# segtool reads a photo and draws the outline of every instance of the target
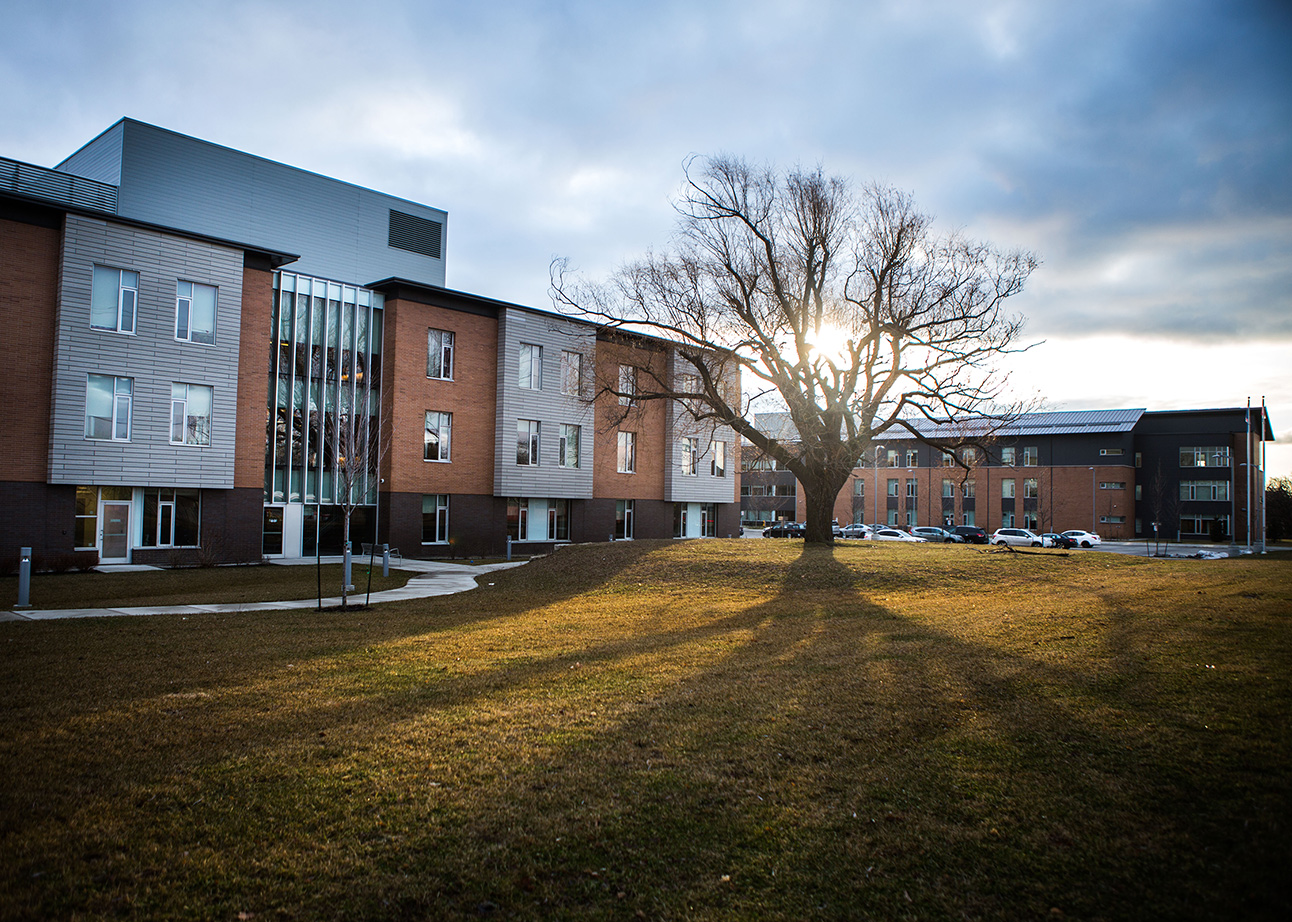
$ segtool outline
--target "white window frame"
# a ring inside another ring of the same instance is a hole
[[[1015,466],[1016,460],[1016,449],[1013,446],[1001,448],[1001,462],[1002,466]]]
[[[1035,499],[1039,498],[1039,481],[1035,478],[1026,478],[1023,482],[1023,497],[1026,499]]]
[[[534,390],[542,390],[542,346],[523,342],[519,345],[518,360],[518,386],[523,389]]]
[[[917,449],[908,449],[906,452],[906,467],[911,468],[918,467],[918,458],[919,454]]]
[[[423,516],[422,535],[422,545],[447,544],[449,540],[449,494],[423,494],[422,512]],[[426,515],[433,515],[433,527],[434,533],[431,540],[427,541]]]
[[[685,476],[698,476],[698,439],[691,437],[684,437],[680,440],[679,453],[679,458],[681,473]]]
[[[85,438],[90,440],[127,442],[131,440],[133,394],[133,378],[119,376],[95,374],[87,374],[85,433]],[[109,416],[91,416],[91,387],[93,379],[99,379],[103,382],[112,381],[111,407]],[[93,435],[92,420],[106,420],[110,434],[106,436]]]
[[[617,472],[622,473],[635,473],[635,432],[620,430],[617,434]]]
[[[177,280],[175,337],[177,341],[209,345],[215,343],[218,312],[218,287],[184,280]],[[209,330],[197,330],[196,309],[200,304],[203,316],[207,313],[206,306],[209,305]]]
[[[455,334],[452,332],[428,327],[427,379],[440,380],[453,380],[454,364]],[[433,367],[433,356],[438,363],[438,368]]]
[[[576,469],[580,468],[581,426],[572,424],[561,424],[560,430],[558,452],[558,465],[563,468]]]
[[[182,382],[173,382],[172,386],[170,443],[174,445],[183,445],[197,447],[210,447],[213,424],[214,388],[208,385],[191,384]],[[205,416],[206,424],[204,428],[194,423],[203,417],[190,415],[190,406],[193,402],[195,390],[205,391],[208,396],[207,400],[211,415]]]
[[[136,331],[138,311],[139,275],[137,271],[95,264],[92,274],[90,325],[92,329],[134,335]],[[111,325],[101,316],[109,310],[113,313]],[[96,307],[100,316],[100,322],[95,323]]]
[[[450,463],[452,456],[452,413],[437,411],[427,411],[425,416],[423,460],[436,463]],[[432,444],[437,445],[436,458],[429,457]]]
[[[1016,498],[1016,480],[1013,478],[1003,478],[1001,482],[1001,495],[1003,499]]]
[[[1035,467],[1039,465],[1039,447],[1035,446],[1025,446],[1023,450],[1023,467]]]
[[[583,354],[574,351],[563,350],[561,354],[561,393],[570,396],[580,396],[582,392],[582,366]]]
[[[517,465],[534,467],[539,466],[541,442],[541,424],[539,420],[517,419]],[[522,459],[527,451],[527,461]]]
[[[632,540],[634,536],[634,526],[635,508],[634,499],[616,500],[616,515],[614,536],[616,540]]]
[[[620,405],[631,406],[635,404],[637,392],[637,368],[632,365],[620,364],[619,369],[619,385],[618,390],[620,394],[618,401]]]
[[[725,478],[726,473],[725,442],[714,439],[711,443],[711,476],[721,478]]]

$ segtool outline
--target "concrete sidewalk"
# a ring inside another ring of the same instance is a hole
[[[417,572],[404,587],[371,593],[371,603],[387,602],[460,593],[476,588],[478,578],[500,570],[523,565],[526,561],[473,565],[445,562],[407,559],[391,568]],[[178,605],[87,609],[28,610],[0,612],[0,621],[51,620],[73,618],[226,612],[237,613],[264,610],[312,609],[319,606],[318,598],[302,600]],[[348,603],[362,606],[368,597],[363,590],[360,576],[355,572],[356,590],[349,594]],[[315,565],[315,557],[272,560],[275,565]],[[332,608],[341,605],[341,596],[335,595],[322,599],[322,608]],[[342,563],[341,557],[324,557],[322,563],[337,564]],[[353,565],[357,570],[362,561],[355,557]]]

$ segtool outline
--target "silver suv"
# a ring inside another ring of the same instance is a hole
[[[998,545],[1037,547],[1043,547],[1044,542],[1041,536],[1027,529],[1017,528],[1000,528],[991,536],[991,544]]]

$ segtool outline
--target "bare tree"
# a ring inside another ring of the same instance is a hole
[[[1004,301],[1019,292],[1038,260],[1028,252],[1003,253],[955,233],[938,237],[907,194],[876,184],[859,189],[818,169],[779,172],[727,157],[688,160],[684,190],[675,205],[680,217],[672,248],[624,266],[608,283],[596,284],[572,278],[563,259],[553,263],[552,288],[556,305],[611,326],[629,324],[677,342],[682,359],[692,368],[685,390],[675,380],[659,381],[643,399],[692,400],[696,417],[728,426],[795,474],[805,493],[808,542],[833,544],[831,521],[835,498],[869,445],[889,432],[922,438],[915,420],[955,421],[986,414],[1004,425],[1020,408],[1000,406],[1004,379],[990,374],[995,358],[1016,348],[1021,322],[1004,311]],[[770,394],[780,395],[797,430],[798,439],[783,441],[757,429],[748,421],[749,401]],[[735,369],[756,387],[744,397],[723,386]],[[992,428],[975,427],[979,437],[990,437]]]
[[[328,448],[334,454],[331,467],[334,472],[336,504],[341,510],[343,522],[343,547],[350,547],[351,523],[354,512],[362,506],[374,505],[378,498],[381,466],[389,444],[381,429],[377,392],[371,387],[370,376],[364,375],[354,389],[342,387],[340,391],[340,405],[336,412],[327,414],[324,419]],[[342,608],[347,607],[350,575],[347,570],[342,579]]]

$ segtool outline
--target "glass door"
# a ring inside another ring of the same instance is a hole
[[[130,558],[129,547],[129,521],[131,504],[120,502],[104,502],[102,508],[103,528],[100,555],[100,563],[128,563]]]

